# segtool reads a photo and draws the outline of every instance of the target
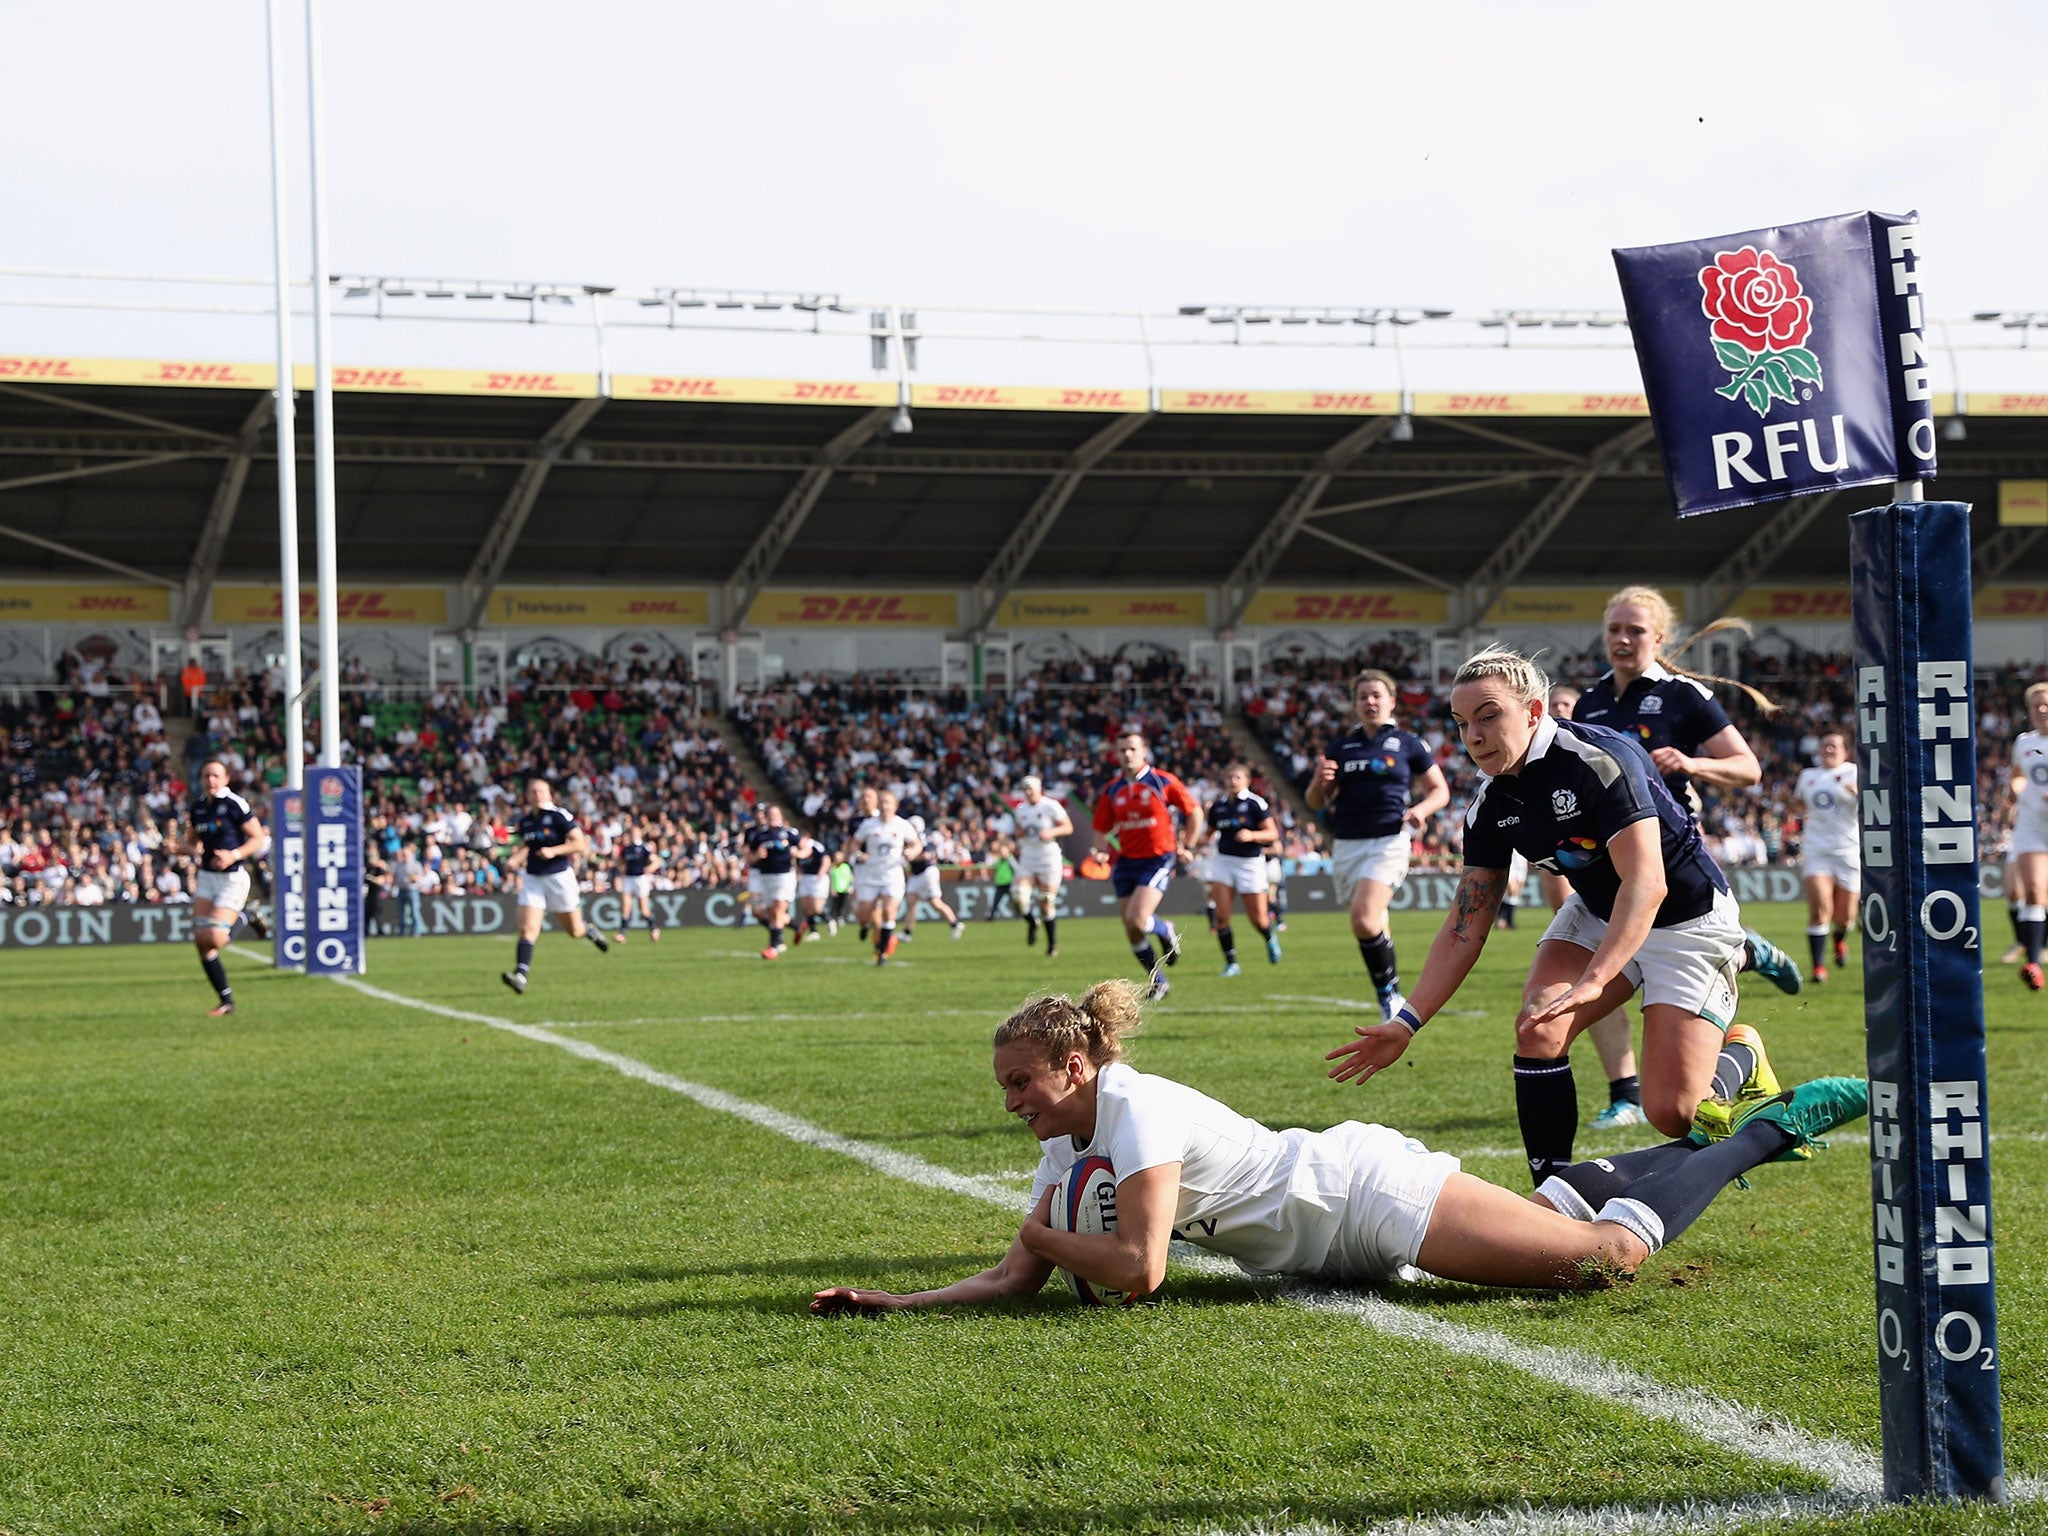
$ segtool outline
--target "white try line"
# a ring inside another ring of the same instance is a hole
[[[1571,1350],[1520,1343],[1501,1334],[1449,1322],[1368,1295],[1302,1290],[1288,1298],[1311,1310],[1348,1316],[1385,1335],[1425,1344],[1490,1364],[1502,1364],[1571,1390],[1625,1404],[1641,1414],[1666,1421],[1744,1458],[1791,1466],[1825,1479],[1844,1497],[1869,1500],[1881,1490],[1880,1462],[1868,1452],[1840,1441],[1815,1437],[1787,1422],[1703,1392],[1669,1387],[1618,1364]],[[637,1060],[543,1027],[409,997],[345,975],[337,983],[383,1002],[501,1031],[552,1046],[803,1144],[836,1153],[898,1180],[967,1196],[1015,1213],[1024,1203],[1001,1176],[962,1174],[894,1149],[850,1138],[780,1110],[674,1076]],[[1210,1254],[1188,1254],[1182,1261],[1205,1272],[1241,1276],[1235,1265]],[[1620,1528],[1677,1532],[1678,1526]]]

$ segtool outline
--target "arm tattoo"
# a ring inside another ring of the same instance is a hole
[[[1491,927],[1494,915],[1505,892],[1508,872],[1501,870],[1467,869],[1456,892],[1452,926],[1453,937],[1461,943],[1473,941],[1475,919],[1479,936],[1483,936]]]

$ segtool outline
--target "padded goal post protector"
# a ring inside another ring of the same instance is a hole
[[[1853,514],[1850,522],[1863,889],[1861,894],[1880,1391],[1886,1496],[1892,1498],[2005,1498],[1994,1287],[1983,988],[1984,939],[1979,907],[1969,505],[1955,502],[1902,503]]]
[[[304,794],[304,865],[307,894],[305,913],[305,965],[308,975],[357,975],[367,970],[363,895],[366,875],[361,778],[359,768],[320,766],[307,770]]]
[[[271,823],[274,903],[273,920],[273,962],[279,970],[304,970],[306,962],[306,909],[307,891],[304,830],[304,790],[283,788],[273,791]]]

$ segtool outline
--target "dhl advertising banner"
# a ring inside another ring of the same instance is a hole
[[[541,626],[705,626],[709,624],[709,591],[693,589],[499,587],[493,591],[488,608],[489,622],[502,625]]]
[[[751,605],[745,620],[747,627],[901,628],[958,627],[958,594],[940,591],[896,592],[783,589],[762,591]]]
[[[614,400],[695,401],[719,403],[880,406],[897,404],[897,386],[891,381],[845,381],[733,378],[693,375],[614,375],[611,381]]]
[[[1674,509],[1682,517],[1781,500],[1825,490],[1930,478],[1937,470],[1931,372],[1925,339],[1917,217],[1860,212],[1714,238],[1613,252]]]
[[[1979,619],[2020,619],[2037,620],[2048,619],[2048,585],[1995,584],[1976,589],[1974,596],[1974,616]]]
[[[1422,393],[1414,396],[1412,414],[1422,416],[1610,417],[1641,417],[1648,414],[1648,403],[1642,394],[1480,393]]]
[[[54,623],[101,622],[167,623],[171,620],[170,589],[146,584],[36,582],[0,584],[0,622],[33,622]]]
[[[2048,480],[2005,480],[1999,482],[1998,521],[2001,527],[2048,527]]]
[[[1407,625],[1439,626],[1449,622],[1448,594],[1423,589],[1385,589],[1261,590],[1247,606],[1242,621],[1243,625],[1289,627],[1320,624]]]
[[[341,392],[548,398],[593,398],[599,393],[596,374],[546,371],[424,369],[339,365],[332,370],[334,390]],[[314,385],[314,372],[308,364],[294,367],[295,388],[309,391]]]
[[[911,404],[917,408],[1140,413],[1150,410],[1147,392],[1143,389],[1081,388],[1018,386],[921,385],[912,386]]]
[[[1488,609],[1483,619],[1487,623],[1566,623],[1598,625],[1604,621],[1607,602],[1616,589],[1609,587],[1552,588],[1527,587],[1507,589]],[[1677,617],[1684,618],[1684,593],[1666,589],[1663,594]]]
[[[446,588],[418,586],[341,586],[337,595],[339,623],[357,625],[445,625],[449,620]],[[279,586],[223,585],[215,587],[210,608],[214,624],[262,624],[282,621],[282,594]],[[300,591],[301,618],[310,622],[317,618],[317,591],[309,584]]]
[[[1848,587],[1771,585],[1746,587],[1729,607],[1730,616],[1758,622],[1810,620],[1838,620],[1846,622],[1851,618],[1851,593]]]
[[[1071,591],[1014,593],[1000,605],[996,622],[1000,627],[1031,628],[1162,626],[1201,626],[1207,623],[1207,597],[1203,592],[1126,592]]]
[[[1182,389],[1162,391],[1161,408],[1166,413],[1332,415],[1397,415],[1402,405],[1397,391],[1328,391],[1198,390]]]
[[[273,390],[276,378],[275,365],[182,360],[87,359],[0,355],[0,381],[258,390]],[[338,366],[331,371],[337,391],[442,395],[495,395],[515,397],[589,398],[598,395],[598,377],[591,373],[352,366]],[[310,364],[294,367],[295,389],[311,390],[315,376]]]

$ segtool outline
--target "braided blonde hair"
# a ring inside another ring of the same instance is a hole
[[[1125,979],[1112,979],[1095,984],[1078,1001],[1060,994],[1033,999],[1008,1017],[994,1032],[993,1047],[998,1049],[1020,1040],[1040,1045],[1048,1062],[1057,1063],[1078,1050],[1099,1069],[1124,1058],[1124,1041],[1142,1026],[1139,995],[1135,984]]]
[[[1453,686],[1493,679],[1499,679],[1518,701],[1525,704],[1540,700],[1547,701],[1551,686],[1549,678],[1533,659],[1502,645],[1495,644],[1486,647],[1467,659],[1458,669],[1453,678]]]
[[[1665,654],[1661,640],[1653,660],[1673,673],[1701,682],[1721,684],[1741,691],[1766,714],[1776,713],[1782,706],[1759,690],[1741,681],[1687,668],[1674,660],[1711,634],[1734,631],[1750,637],[1754,630],[1747,620],[1732,616],[1718,619],[1700,629],[1672,654]],[[1643,609],[1656,632],[1667,641],[1678,628],[1676,615],[1662,592],[1652,587],[1636,585],[1623,588],[1610,597],[1603,612],[1603,628],[1618,607],[1633,605]]]

